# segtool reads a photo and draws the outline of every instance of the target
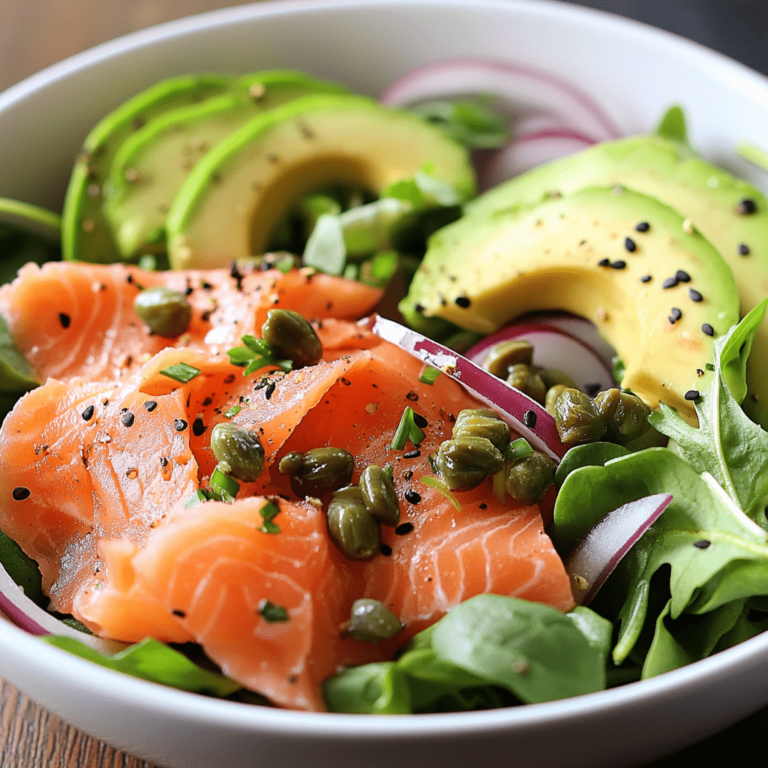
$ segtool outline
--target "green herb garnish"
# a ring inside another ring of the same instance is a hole
[[[268,623],[285,622],[289,620],[289,616],[286,608],[272,603],[268,600],[263,600],[260,604],[258,610],[259,613]]]
[[[272,521],[279,514],[280,510],[273,502],[268,502],[260,509],[260,514],[263,520],[263,524],[259,529],[261,532],[269,534],[275,534],[280,533],[281,530],[279,526]]]
[[[505,455],[505,459],[509,461],[513,461],[522,457],[529,455],[533,453],[533,449],[528,441],[524,438],[518,438],[506,446]]]
[[[160,374],[179,382],[185,384],[200,375],[201,371],[198,369],[192,366],[182,362],[168,367],[160,371]]]
[[[224,413],[225,418],[229,418],[230,419],[234,417],[242,408],[238,405],[233,406]]]
[[[241,337],[244,346],[234,348],[227,351],[231,364],[240,367],[246,366],[243,376],[247,376],[267,366],[274,366],[285,372],[292,371],[292,361],[277,358],[270,344],[262,339],[247,334]]]
[[[419,377],[419,382],[432,386],[441,373],[442,372],[438,369],[426,366]]]
[[[457,511],[461,511],[462,505],[450,490],[446,484],[437,478],[433,477],[424,477],[420,479],[421,483],[438,491],[442,495],[454,506]]]
[[[390,447],[394,450],[403,450],[409,439],[414,446],[418,446],[425,438],[425,434],[416,424],[414,418],[414,413],[411,407],[407,406],[404,411]]]
[[[234,480],[226,475],[217,465],[212,474],[210,482],[211,490],[220,496],[221,500],[229,503],[233,502],[241,486]]]

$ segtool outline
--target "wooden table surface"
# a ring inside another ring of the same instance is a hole
[[[43,68],[79,51],[121,35],[169,20],[205,11],[245,3],[235,0],[0,0],[0,91]],[[76,730],[32,701],[9,684],[0,679],[0,768],[154,768],[151,764],[117,750]],[[768,707],[732,727],[692,747],[653,764],[654,768],[669,768],[690,764],[702,768],[720,768],[726,756],[728,764],[745,768],[768,768]]]

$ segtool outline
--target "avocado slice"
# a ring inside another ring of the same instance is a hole
[[[419,117],[401,110],[382,106],[363,96],[325,94],[303,97],[254,118],[217,145],[197,164],[179,191],[167,219],[170,264],[176,269],[220,267],[263,251],[274,228],[293,203],[310,192],[335,183],[358,185],[378,195],[393,182],[409,178],[421,169],[454,188],[462,200],[469,198],[475,191],[474,173],[465,148]]]
[[[588,186],[621,184],[654,197],[673,207],[691,222],[718,250],[734,274],[743,316],[768,295],[768,200],[756,187],[698,157],[683,143],[684,131],[677,129],[677,140],[657,135],[641,136],[600,144],[576,154],[530,171],[503,184],[471,202],[466,208],[471,215],[481,215],[518,205],[535,203],[553,189],[565,195]],[[768,429],[768,324],[764,324],[758,332],[748,364],[746,397],[743,406],[748,415]],[[745,393],[733,392],[741,400]],[[667,128],[667,136],[675,135]]]
[[[146,252],[166,252],[165,219],[176,194],[192,168],[207,151],[254,116],[299,97],[317,93],[349,93],[348,89],[338,84],[315,79],[296,71],[267,71],[246,76],[237,81],[231,91],[196,104],[186,105],[166,112],[153,120],[124,141],[112,162],[104,205],[104,212],[113,232],[117,248],[122,259],[133,260]]]
[[[663,400],[689,419],[696,419],[688,392],[703,390],[708,379],[707,364],[713,362],[713,339],[727,331],[738,319],[738,296],[732,273],[715,248],[675,211],[649,195],[618,188],[591,188],[533,206],[467,216],[437,232],[400,308],[409,320],[416,314],[445,319],[466,329],[488,334],[520,315],[537,310],[564,310],[590,319],[627,365],[622,385],[636,393],[653,409]],[[650,226],[639,234],[635,226],[642,221]]]
[[[88,134],[75,164],[65,198],[62,219],[62,251],[65,259],[101,263],[109,263],[120,260],[120,256],[102,212],[104,188],[114,156],[124,140],[151,120],[168,110],[199,101],[226,90],[233,81],[232,76],[212,75],[182,76],[167,79],[133,97],[101,120]]]

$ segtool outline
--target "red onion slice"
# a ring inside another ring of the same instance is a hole
[[[610,512],[597,524],[589,532],[570,554],[565,563],[566,571],[570,577],[574,598],[577,604],[586,605],[590,602],[625,555],[660,516],[672,500],[672,494],[655,494],[624,505]]]
[[[15,625],[33,635],[40,636],[52,634],[69,636],[80,641],[101,652],[111,654],[123,649],[127,645],[115,641],[107,640],[73,629],[57,619],[26,596],[22,588],[13,581],[4,568],[0,565],[0,616],[5,616]]]
[[[547,115],[546,125],[565,125],[598,141],[618,138],[620,134],[615,125],[591,97],[572,84],[547,72],[515,63],[478,58],[457,58],[428,64],[409,71],[389,86],[380,98],[383,103],[398,106],[405,106],[429,99],[466,96],[489,95],[497,97],[497,108],[510,116],[516,125],[521,121],[537,116]]]
[[[579,132],[566,128],[549,128],[519,135],[516,139],[494,153],[492,157],[479,168],[479,185],[481,190],[490,189],[512,178],[539,166],[580,151],[596,143],[594,139]]]
[[[482,366],[489,352],[496,344],[511,340],[526,340],[534,346],[534,363],[540,367],[557,369],[569,374],[579,388],[588,392],[592,390],[600,391],[615,386],[611,372],[597,353],[587,344],[580,339],[561,329],[533,321],[523,321],[505,327],[480,342],[465,353],[468,359]]]
[[[539,450],[559,460],[569,448],[561,442],[553,417],[538,403],[518,390],[511,387],[476,364],[452,350],[400,324],[377,315],[372,326],[373,333],[403,349],[429,365],[442,371],[456,380],[472,394],[500,413],[515,431],[527,438],[529,442]]]

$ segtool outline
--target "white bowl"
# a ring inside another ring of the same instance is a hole
[[[761,174],[734,156],[734,145],[740,140],[764,141],[768,115],[768,80],[729,59],[667,33],[601,13],[539,0],[339,0],[332,2],[259,3],[177,21],[122,38],[59,63],[0,94],[0,194],[59,209],[72,163],[86,131],[107,111],[162,77],[204,70],[242,72],[279,67],[300,68],[371,94],[378,94],[399,75],[417,65],[454,56],[482,56],[528,64],[555,73],[587,89],[624,133],[647,132],[670,103],[682,103],[689,118],[694,143],[707,157],[760,184]],[[632,766],[684,746],[738,720],[768,702],[768,634],[689,667],[622,688],[557,702],[489,712],[401,717],[368,717],[288,712],[231,703],[169,689],[99,668],[38,641],[0,620],[0,674],[67,721],[110,744],[166,766],[214,768],[306,766],[336,768],[399,766],[448,768],[475,764],[527,768],[550,766]]]

